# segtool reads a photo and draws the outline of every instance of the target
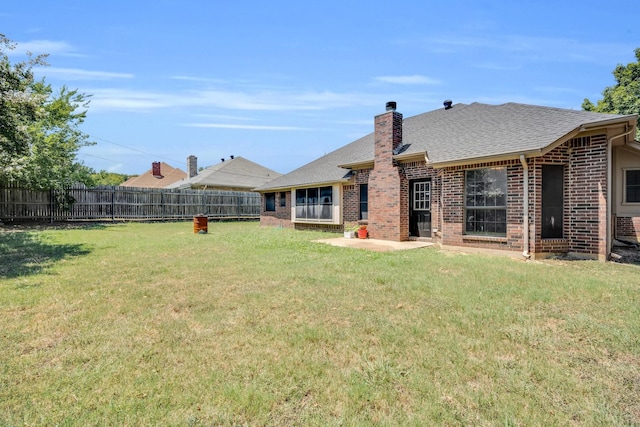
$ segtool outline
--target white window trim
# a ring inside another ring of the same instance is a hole
[[[413,198],[412,209],[415,211],[425,212],[431,210],[431,181],[417,181],[413,183],[411,190],[413,194]],[[423,191],[422,192],[428,195],[428,199],[418,200],[417,201],[415,197],[416,193],[415,188],[417,184],[427,185],[428,189]],[[416,208],[416,203],[421,201],[426,202],[427,207],[423,208]]]
[[[342,194],[341,190],[342,186],[335,184],[320,184],[309,186],[292,188],[291,193],[291,217],[293,223],[310,224],[342,224],[341,219],[342,215],[341,208]],[[297,202],[296,193],[298,189],[321,188],[324,187],[332,187],[332,202],[331,209],[332,219],[300,219],[296,217],[296,212]]]
[[[622,198],[622,205],[633,206],[640,206],[640,202],[627,202],[627,171],[640,171],[640,168],[623,168],[622,171],[622,193],[623,191]]]

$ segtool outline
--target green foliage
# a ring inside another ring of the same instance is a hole
[[[621,114],[636,114],[640,113],[640,47],[634,50],[637,61],[625,65],[618,64],[613,72],[616,81],[615,85],[605,88],[602,93],[603,97],[594,105],[590,100],[585,98],[581,108],[587,111]],[[637,131],[636,137],[640,139],[640,127]]]
[[[47,100],[42,105],[44,112],[39,119],[31,123],[29,130],[31,137],[31,145],[29,154],[16,159],[18,163],[24,165],[17,174],[20,181],[32,188],[46,189],[67,187],[77,182],[84,182],[89,175],[87,168],[76,162],[76,154],[79,148],[91,144],[87,142],[88,136],[79,130],[79,125],[83,122],[86,115],[86,110],[76,111],[80,108],[87,108],[86,96],[63,86],[57,95],[53,95],[51,86],[42,82],[33,84],[33,90],[37,93],[45,96]]]
[[[12,66],[4,49],[14,49],[14,44],[0,34],[0,88],[2,92],[0,115],[0,178],[17,180],[31,188],[37,189],[64,188],[78,182],[89,184],[90,169],[76,161],[76,153],[83,146],[90,145],[87,135],[80,131],[80,125],[84,122],[89,97],[63,86],[56,94],[46,81],[35,81],[32,70],[33,65],[45,65],[43,55]]]
[[[120,173],[109,172],[105,170],[102,170],[98,172],[93,171],[91,174],[91,182],[93,186],[117,186],[121,184],[130,178],[135,175],[118,174]]]
[[[45,65],[45,55],[33,57],[30,53],[27,60],[13,64],[9,61],[8,51],[15,49],[15,44],[0,33],[0,169],[12,168],[12,161],[14,157],[27,155],[31,138],[27,126],[42,113],[41,107],[43,99],[41,94],[34,93],[33,88],[34,78],[32,68],[37,65]]]

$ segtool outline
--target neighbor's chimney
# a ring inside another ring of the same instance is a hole
[[[161,173],[161,163],[159,162],[153,162],[152,165],[152,175],[156,178],[163,178],[162,174]]]
[[[194,155],[189,155],[187,159],[188,178],[192,178],[198,174],[197,163],[197,157]]]

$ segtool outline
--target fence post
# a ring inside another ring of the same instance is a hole
[[[165,217],[165,202],[164,191],[161,190],[160,195],[161,193],[161,215],[163,222],[166,218]]]
[[[115,220],[115,186],[112,186],[111,193],[111,217],[113,223]]]
[[[53,224],[54,222],[54,210],[55,206],[54,202],[55,198],[55,191],[54,189],[50,189],[49,194],[50,202],[49,206],[50,212],[50,223]]]

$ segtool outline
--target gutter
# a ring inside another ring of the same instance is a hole
[[[634,127],[632,125],[628,130],[620,134],[615,135],[608,139],[607,148],[607,200],[606,219],[607,225],[606,248],[606,258],[610,256],[612,248],[613,236],[612,211],[613,199],[611,191],[612,191],[612,140],[628,135],[634,131]]]
[[[522,255],[527,259],[530,259],[531,257],[529,250],[529,169],[527,161],[525,155],[521,154],[519,157],[521,163],[523,167],[523,236],[523,251]]]

